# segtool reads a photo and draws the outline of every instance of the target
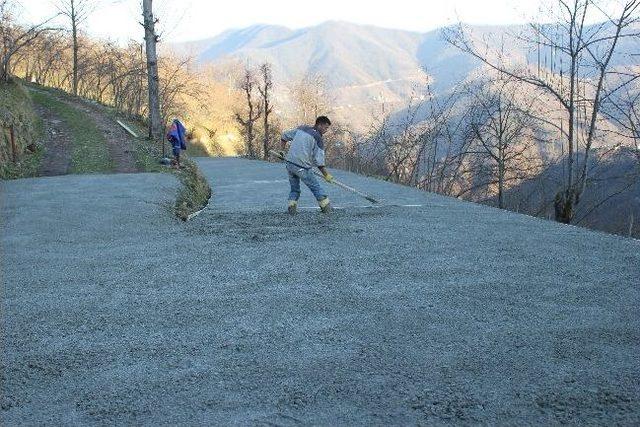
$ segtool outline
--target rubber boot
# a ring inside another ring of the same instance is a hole
[[[295,215],[297,212],[297,201],[293,200],[290,200],[288,203],[288,213],[291,215]]]
[[[326,197],[318,202],[321,210],[324,213],[330,213],[331,211],[331,206],[330,201],[328,197]]]

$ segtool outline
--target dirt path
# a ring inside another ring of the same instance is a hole
[[[40,166],[39,175],[44,176],[64,175],[68,173],[70,168],[71,163],[72,139],[70,131],[63,120],[48,109],[40,105],[35,106],[38,115],[43,119],[44,133],[44,139],[42,140],[45,150],[42,162]]]
[[[58,95],[50,91],[46,91],[48,95],[53,97],[58,101],[66,104],[91,119],[102,133],[108,145],[108,151],[114,165],[113,172],[120,173],[129,173],[138,172],[135,155],[135,140],[119,126],[104,108],[91,102]],[[71,161],[73,149],[73,134],[63,119],[44,106],[36,104],[36,110],[44,122],[45,132],[45,139],[43,143],[46,149],[40,172],[41,176],[61,175],[70,173]],[[38,91],[45,92],[40,89],[32,89]]]
[[[124,129],[117,124],[115,120],[104,112],[100,106],[81,100],[65,99],[62,101],[69,105],[80,110],[89,116],[103,133],[108,145],[109,154],[113,161],[115,173],[131,173],[138,172],[135,157],[135,141]]]

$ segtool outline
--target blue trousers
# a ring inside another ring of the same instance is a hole
[[[312,170],[298,167],[290,163],[286,164],[291,189],[289,197],[289,200],[297,201],[299,199],[301,191],[300,186],[300,180],[310,189],[317,201],[322,200],[327,197],[327,194],[321,186]]]

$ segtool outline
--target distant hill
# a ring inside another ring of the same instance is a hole
[[[448,45],[441,39],[439,30],[423,33],[389,29],[333,21],[307,28],[292,30],[281,26],[257,25],[242,29],[227,31],[211,39],[169,45],[168,49],[174,52],[192,56],[201,64],[237,61],[257,64],[266,60],[273,64],[275,80],[280,83],[280,94],[286,99],[288,86],[308,75],[320,75],[324,78],[337,109],[357,120],[379,109],[382,102],[390,109],[400,109],[415,87],[424,88],[426,82],[431,81],[437,88],[445,88],[462,79],[477,66],[477,62]]]
[[[295,30],[275,25],[256,25],[241,29],[229,30],[209,39],[166,45],[165,50],[194,57],[199,64],[221,64],[235,62],[257,64],[268,60],[273,66],[280,106],[286,110],[289,105],[291,85],[307,75],[321,75],[327,84],[335,114],[357,127],[358,123],[368,121],[373,113],[381,111],[383,102],[387,111],[401,110],[414,90],[423,91],[429,81],[434,92],[441,93],[467,78],[481,66],[480,62],[448,44],[442,37],[442,28],[424,33],[374,27],[343,22],[330,21],[319,25]],[[527,26],[467,26],[475,38],[487,41],[492,48],[499,48],[506,33],[520,33]],[[511,44],[505,54],[510,61],[535,63],[536,52]],[[629,55],[635,48],[632,40],[622,40],[621,45],[622,54],[613,59],[614,65],[638,60]]]

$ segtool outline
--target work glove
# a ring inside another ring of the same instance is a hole
[[[334,181],[334,179],[332,175],[328,173],[324,175],[324,179],[329,183],[333,183]]]

